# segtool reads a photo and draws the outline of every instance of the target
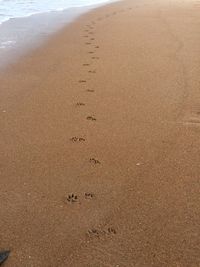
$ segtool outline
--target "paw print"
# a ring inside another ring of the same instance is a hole
[[[95,164],[101,164],[100,161],[94,158],[90,158],[90,163],[97,165]]]
[[[80,137],[72,137],[70,140],[73,142],[83,142],[86,140],[84,138]]]
[[[77,102],[76,105],[79,106],[85,106],[85,103],[79,102]]]
[[[87,234],[90,238],[95,237],[99,238],[100,237],[100,233],[99,230],[98,230],[94,228],[89,230],[88,230]]]
[[[86,199],[90,200],[94,198],[94,194],[92,193],[85,193],[85,199]]]
[[[96,118],[92,116],[88,116],[87,119],[87,120],[96,121]]]
[[[72,193],[73,194],[69,194],[67,198],[67,201],[71,203],[74,203],[78,201],[78,196]]]
[[[111,227],[109,227],[107,231],[108,233],[108,234],[112,235],[116,235],[117,233],[115,229]]]
[[[105,230],[93,228],[89,230],[88,229],[87,235],[91,238],[106,238],[116,235],[117,233],[115,229],[111,227],[109,227],[109,228]]]

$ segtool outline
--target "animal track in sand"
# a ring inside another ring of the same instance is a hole
[[[95,74],[97,72],[94,70],[89,70],[88,72],[92,74]]]
[[[72,193],[73,194],[69,194],[66,199],[67,202],[73,203],[78,202],[78,196]]]
[[[96,49],[101,48],[99,46],[95,46]]]
[[[86,199],[90,200],[94,198],[95,194],[94,196],[94,193],[85,193],[85,199]]]
[[[112,227],[110,227],[107,229],[107,233],[113,235],[117,234],[116,230]]]
[[[86,141],[85,138],[79,137],[73,137],[69,139],[73,142],[85,142]]]
[[[92,89],[87,89],[86,91],[92,93],[96,91]]]
[[[89,39],[92,41],[96,39],[94,38]]]
[[[95,228],[89,229],[87,232],[87,236],[90,238],[100,238],[107,237],[111,236],[109,237],[116,235],[117,233],[117,231],[112,227],[110,227],[104,230],[99,229]]]
[[[90,66],[90,64],[88,63],[84,63],[83,66]]]
[[[79,80],[79,83],[86,83],[86,80]]]
[[[97,60],[100,59],[99,57],[95,56],[91,58],[94,59],[92,60],[97,59]]]
[[[87,231],[87,236],[90,238],[96,238],[94,237],[99,238],[100,236],[100,231],[94,228],[90,229]]]
[[[96,52],[92,51],[87,52],[90,54],[94,54]]]
[[[77,203],[81,204],[80,198],[75,194],[74,193],[70,193],[72,194],[68,194],[65,198],[64,201],[67,205],[67,203],[71,203],[72,204]],[[85,201],[89,201],[93,199],[94,199],[95,195],[95,194],[90,192],[86,192],[84,195],[84,197]]]
[[[85,106],[85,103],[81,102],[77,102],[76,105],[77,106]]]
[[[91,45],[91,43],[89,42],[84,43],[87,45]]]
[[[91,163],[95,165],[97,164],[101,164],[102,163],[98,160],[94,158],[90,158],[89,162],[90,160],[90,164]]]
[[[88,116],[87,119],[88,120],[92,121],[96,121],[96,118],[92,116]]]

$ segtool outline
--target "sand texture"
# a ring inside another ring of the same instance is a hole
[[[0,245],[0,249],[11,249],[11,254],[4,266],[13,267],[181,267],[200,267],[200,51],[200,1],[128,0],[111,4],[97,9],[85,15],[50,39],[46,45],[25,56],[18,62],[0,73]]]

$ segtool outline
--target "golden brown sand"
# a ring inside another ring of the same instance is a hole
[[[0,76],[0,249],[11,249],[11,254],[5,265],[9,267],[109,267],[164,267],[200,267],[200,103],[200,1],[170,1],[132,0],[117,3],[102,7],[82,17],[59,33],[44,46],[25,57],[5,71]]]

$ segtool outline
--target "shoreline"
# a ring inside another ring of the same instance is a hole
[[[199,148],[200,144],[199,133],[200,113],[199,74],[200,50],[198,34],[199,30],[199,11],[195,1],[151,1],[145,0],[139,1],[126,0],[101,7],[81,16],[68,26],[57,32],[43,45],[20,58],[16,64],[11,64],[0,73],[0,152],[0,227],[1,231],[0,250],[10,250],[11,254],[5,263],[5,267],[67,267],[111,266],[130,267],[196,267],[200,264],[199,209],[200,204],[199,193]]]
[[[115,1],[111,0],[106,2],[92,5],[88,5],[80,7],[73,7],[59,11],[55,11],[43,12],[23,17],[13,18],[0,24],[0,54],[1,62],[0,69],[3,69],[11,63],[17,62],[20,58],[22,56],[38,48],[46,43],[56,32],[60,31],[72,23],[81,16],[89,12],[102,6],[109,5]]]

